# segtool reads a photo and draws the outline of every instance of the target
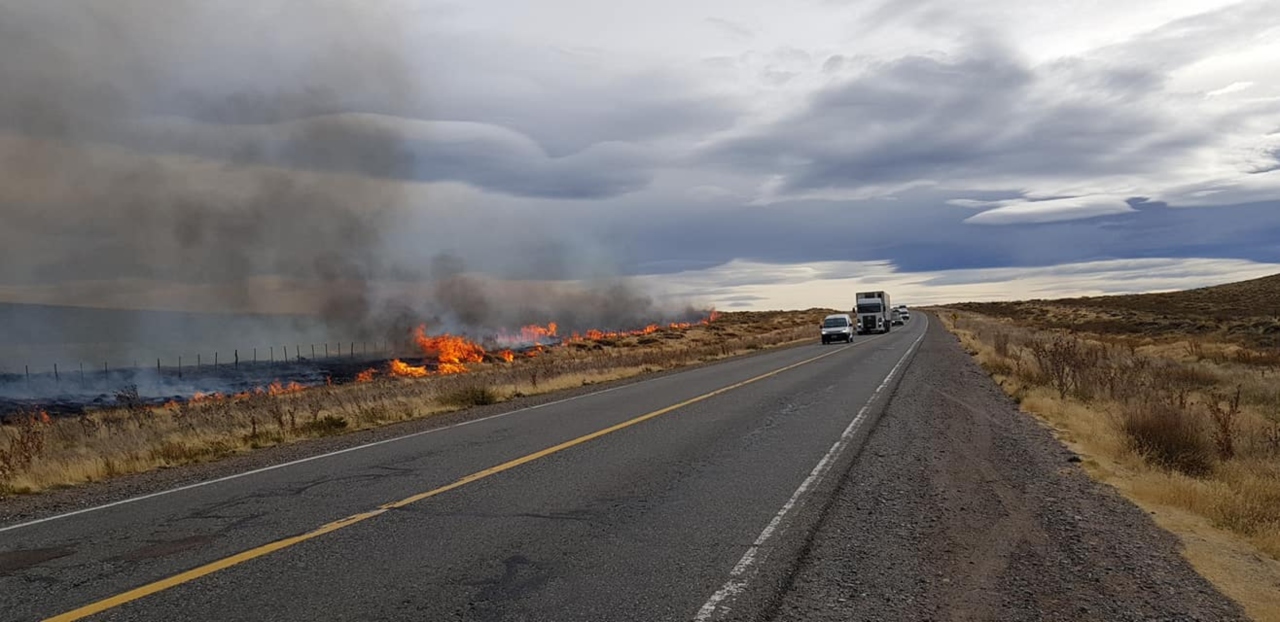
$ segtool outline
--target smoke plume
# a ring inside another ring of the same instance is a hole
[[[477,166],[422,157],[423,133],[449,130],[448,141],[465,142],[474,128],[433,125],[428,74],[415,65],[402,24],[407,14],[398,3],[277,0],[252,4],[137,0],[52,2],[17,0],[0,4],[0,248],[0,301],[43,301],[94,307],[235,311],[294,311],[293,332],[281,340],[399,338],[415,322],[428,321],[448,330],[479,330],[553,320],[568,326],[615,328],[686,315],[686,309],[668,309],[620,279],[599,279],[585,284],[548,281],[502,281],[469,269],[465,260],[437,249],[415,249],[414,258],[437,256],[426,265],[416,265],[386,242],[407,219],[431,217],[437,229],[449,229],[450,211],[434,205],[423,181],[436,180],[435,165],[471,170]],[[157,319],[78,320],[99,344],[156,341]],[[512,270],[548,262],[514,253],[495,262]],[[166,342],[178,342],[194,323],[182,319],[167,327]],[[476,153],[508,139],[498,131],[476,137]],[[254,340],[279,342],[280,322],[265,323]],[[190,334],[190,343],[227,342],[223,336]],[[26,313],[23,326],[36,330],[44,315]],[[509,158],[493,164],[496,171],[519,169]],[[251,331],[236,328],[234,338],[244,340]]]

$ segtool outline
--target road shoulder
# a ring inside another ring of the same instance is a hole
[[[934,322],[873,434],[850,469],[771,616],[777,620],[919,620],[923,619],[1048,620],[1245,620],[1242,610],[1196,573],[1180,554],[1178,540],[1112,489],[1090,479],[1048,429],[1020,412],[939,323]]]

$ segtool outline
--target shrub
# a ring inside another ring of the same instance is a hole
[[[5,480],[28,468],[45,449],[47,429],[50,422],[49,416],[44,412],[24,414],[17,419],[16,433],[12,435],[7,447],[0,445],[0,480]],[[0,441],[5,437],[0,435]]]
[[[1168,402],[1156,401],[1128,408],[1122,412],[1121,425],[1129,447],[1151,464],[1195,477],[1207,475],[1212,467],[1212,447],[1192,415]]]
[[[299,428],[305,433],[318,436],[325,436],[339,433],[347,427],[348,423],[346,419],[342,417],[333,415],[326,415],[302,424]]]
[[[1211,393],[1208,403],[1210,418],[1214,425],[1213,438],[1219,457],[1225,461],[1235,456],[1235,449],[1236,421],[1240,413],[1240,400],[1241,392],[1238,387],[1233,397],[1222,395],[1216,392]]]
[[[452,391],[442,396],[441,401],[447,405],[463,407],[489,405],[499,402],[499,397],[495,391],[487,386],[479,385],[472,385]]]
[[[997,331],[994,336],[994,347],[996,354],[1003,358],[1010,358],[1010,334],[1003,331]]]

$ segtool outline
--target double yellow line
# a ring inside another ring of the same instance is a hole
[[[685,407],[842,352],[845,348],[835,350],[756,376],[651,412],[465,476],[449,484],[381,505],[374,509],[342,518],[305,533],[271,542],[98,601],[47,619],[51,622],[67,622],[82,619],[188,582],[213,573],[296,545],[362,522],[380,515],[390,510],[416,503],[610,434]],[[855,345],[874,341],[875,337]]]

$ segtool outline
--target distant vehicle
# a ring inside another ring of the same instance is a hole
[[[833,314],[825,317],[821,326],[821,335],[822,343],[825,345],[834,341],[843,341],[847,343],[851,342],[855,323],[852,317],[848,314]]]
[[[897,308],[901,319],[904,324],[910,320],[910,314],[907,305],[899,305]]]
[[[891,331],[892,323],[890,296],[883,291],[856,292],[856,305],[854,312],[857,318],[857,333],[862,334],[874,332],[879,333],[887,333]]]
[[[904,321],[902,315],[902,311],[898,308],[894,308],[891,312],[891,324],[896,326],[897,325],[903,325]]]

